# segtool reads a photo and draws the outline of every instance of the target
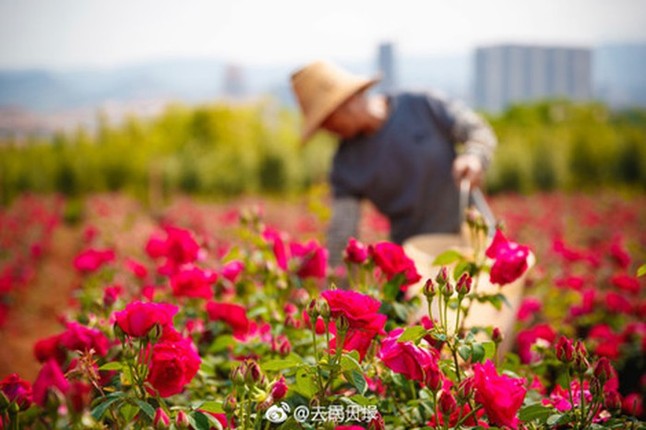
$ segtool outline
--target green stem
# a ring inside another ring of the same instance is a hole
[[[317,382],[320,393],[323,388],[322,377],[321,375],[320,364],[319,362],[320,360],[318,352],[316,335],[315,320],[312,324],[312,334],[313,342],[314,356],[316,363]]]
[[[452,346],[450,348],[451,350],[454,362],[456,375],[458,381],[458,385],[461,381],[461,377],[459,367],[457,354],[457,350]]]
[[[455,428],[460,428],[461,424],[463,423],[469,418],[477,413],[481,408],[479,407],[474,409],[473,410],[472,408],[470,412],[463,417],[456,423]]]
[[[438,414],[437,395],[437,391],[433,391],[434,396],[433,397],[433,405],[435,417],[435,424],[434,428],[436,429],[440,426],[439,425],[440,418]]]
[[[454,334],[457,338],[459,331],[459,322],[460,318],[461,308],[462,297],[459,296],[458,301],[458,303],[456,311],[456,320],[454,332]]]
[[[581,429],[584,429],[587,419],[585,411],[585,403],[584,386],[583,384],[584,380],[583,375],[579,375],[580,391],[580,397],[581,419]]]

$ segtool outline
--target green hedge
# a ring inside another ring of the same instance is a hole
[[[89,193],[121,190],[131,192],[143,199],[162,199],[180,191],[198,196],[222,197],[252,193],[284,195],[303,192],[312,185],[325,181],[335,144],[331,137],[321,134],[303,148],[298,139],[298,118],[296,113],[267,100],[258,103],[233,105],[221,103],[191,107],[173,104],[158,117],[148,120],[131,117],[118,124],[111,124],[100,115],[96,131],[80,130],[47,138],[30,138],[26,142],[7,139],[0,143],[0,200],[6,204],[22,191],[57,192],[78,198]],[[488,174],[487,187],[491,193],[506,191],[529,192],[538,190],[596,188],[602,186],[628,186],[646,189],[646,110],[613,112],[601,104],[576,104],[565,101],[552,101],[535,104],[515,106],[498,116],[488,118],[501,141]]]

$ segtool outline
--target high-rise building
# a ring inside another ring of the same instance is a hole
[[[552,98],[567,98],[578,101],[589,100],[592,94],[591,63],[591,50],[583,48],[553,47],[509,45],[476,48],[475,55],[475,103],[478,108],[492,112],[496,112],[504,109],[513,103]]]
[[[378,72],[381,76],[381,80],[376,89],[381,92],[390,92],[396,89],[397,84],[396,81],[394,47],[392,43],[381,43],[378,48],[378,53],[377,66]]]

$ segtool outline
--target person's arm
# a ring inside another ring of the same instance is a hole
[[[327,242],[326,246],[328,251],[329,266],[333,268],[339,266],[343,261],[343,253],[350,237],[356,237],[358,232],[358,226],[360,218],[360,200],[352,197],[334,197],[332,203],[332,217],[327,232]]]
[[[454,174],[457,179],[465,177],[476,185],[480,183],[486,169],[490,165],[497,142],[496,136],[488,123],[478,114],[459,101],[449,100],[436,94],[429,94],[428,98],[430,107],[440,124],[446,131],[453,143],[464,143],[464,152],[456,158],[454,165]]]

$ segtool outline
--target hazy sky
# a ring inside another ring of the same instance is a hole
[[[175,57],[209,57],[242,64],[295,63],[322,57],[340,60],[363,59],[373,56],[378,42],[389,40],[395,43],[398,55],[435,54],[467,51],[477,45],[505,42],[553,43],[591,46],[602,43],[633,41],[646,42],[646,0],[333,0],[319,1],[297,0],[0,0],[0,68],[43,67],[61,69],[84,67],[112,67],[134,62]]]

